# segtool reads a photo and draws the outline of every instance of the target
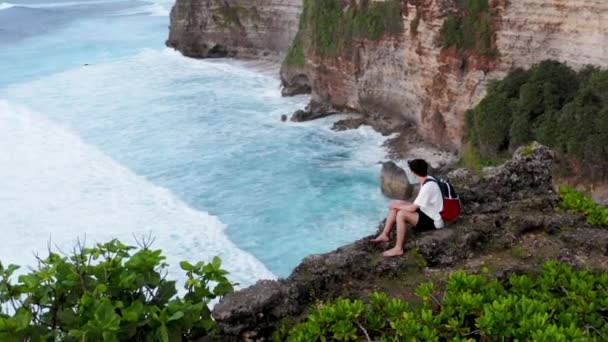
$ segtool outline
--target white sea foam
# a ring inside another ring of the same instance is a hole
[[[41,9],[46,8],[51,8],[66,7],[84,5],[112,3],[123,1],[124,0],[94,0],[96,1],[90,0],[92,1],[68,1],[48,3],[40,3],[22,4],[18,4],[6,3],[12,6],[31,8],[37,8]],[[0,10],[2,5],[0,3]]]
[[[301,258],[309,254],[327,251],[369,233],[379,215],[372,206],[383,201],[375,183],[379,161],[384,159],[383,137],[368,127],[342,132],[330,131],[332,118],[297,124],[281,122],[279,117],[305,105],[308,97],[281,98],[277,77],[242,68],[246,63],[227,60],[198,60],[186,58],[171,49],[148,49],[134,55],[104,63],[93,63],[0,89],[0,96],[43,113],[47,120],[69,126],[69,132],[78,132],[88,147],[95,145],[112,164],[124,171],[104,182],[81,179],[79,187],[87,189],[81,202],[76,191],[66,208],[63,202],[55,205],[65,218],[59,222],[70,222],[68,217],[86,211],[90,220],[79,219],[79,223],[90,222],[98,232],[88,238],[102,240],[103,227],[122,222],[119,237],[129,239],[133,228],[138,235],[152,229],[162,242],[159,247],[172,255],[173,260],[200,258],[189,253],[203,251],[206,258],[226,243],[230,262],[228,269],[238,276],[237,281],[246,283],[266,277],[256,260],[240,257],[241,252],[225,238],[222,223],[213,224],[212,232],[195,242],[192,238],[203,224],[188,224],[200,214],[179,201],[179,208],[170,210],[154,202],[149,206],[124,204],[131,214],[121,212],[120,219],[111,219],[96,212],[111,212],[102,197],[140,198],[136,196],[100,194],[95,201],[89,199],[99,186],[90,184],[114,184],[130,175],[140,180],[145,186],[105,186],[124,194],[137,193],[145,199],[151,198],[144,189],[156,189],[174,200],[178,196],[195,208],[216,214],[227,224],[229,236],[238,246],[256,255],[277,274],[285,277]],[[265,193],[261,188],[269,180],[286,182],[277,193]],[[22,213],[24,231],[33,236],[42,234],[38,248],[44,248],[47,232],[30,234],[26,215]],[[172,236],[157,226],[168,221],[179,223]],[[76,224],[69,224],[71,233],[65,233],[65,241],[72,241],[81,231]],[[294,201],[295,212],[277,202],[278,197],[283,202]],[[122,167],[116,161],[140,175],[151,177],[148,182]],[[259,196],[242,195],[233,190],[241,188]],[[71,143],[64,143],[65,155],[71,153]],[[15,247],[12,253],[19,253],[32,248]],[[240,204],[243,200],[264,203],[260,205]],[[237,208],[247,209],[247,214],[235,215]],[[95,174],[90,168],[82,167],[83,173]],[[83,210],[79,202],[88,203],[88,210]],[[226,178],[244,179],[248,182],[230,181]],[[70,177],[58,171],[55,177]],[[237,171],[240,177],[225,177]],[[32,211],[26,202],[19,206]],[[41,168],[32,162],[28,168]],[[172,193],[150,183],[171,189]],[[0,258],[6,252],[0,246]],[[256,159],[244,158],[255,154]]]
[[[16,6],[15,4],[6,2],[2,2],[1,4],[0,2],[0,10],[4,10]]]
[[[115,15],[123,16],[130,15],[146,14],[152,16],[168,16],[170,12],[174,2],[173,0],[169,1],[165,0],[158,0],[156,1],[145,1],[139,2],[143,5],[137,7],[118,11]]]
[[[154,246],[163,250],[171,266],[171,275],[183,279],[177,265],[180,260],[207,260],[218,254],[224,261],[224,267],[230,271],[232,280],[247,285],[260,278],[274,278],[273,274],[253,256],[237,248],[224,234],[225,225],[215,217],[189,207],[167,190],[154,185],[114,161],[95,147],[86,144],[77,136],[65,128],[49,121],[45,116],[0,99],[0,176],[2,180],[0,220],[3,241],[0,250],[0,259],[4,263],[33,264],[33,252],[45,252],[48,240],[64,250],[69,250],[76,238],[85,235],[90,243],[115,238],[134,243],[133,237],[151,234],[157,238]]]

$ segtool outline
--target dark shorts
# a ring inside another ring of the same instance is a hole
[[[418,222],[415,227],[415,231],[424,231],[435,230],[436,228],[434,224],[434,220],[433,220],[424,213],[422,212],[420,208],[418,208],[416,212],[419,214]]]

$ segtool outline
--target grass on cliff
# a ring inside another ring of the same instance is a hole
[[[587,222],[592,225],[599,226],[608,227],[608,208],[597,204],[590,198],[579,192],[567,186],[559,186],[560,202],[560,208],[571,210],[585,214]]]
[[[474,50],[487,57],[496,57],[498,53],[492,46],[493,35],[492,20],[492,14],[488,5],[488,0],[455,0],[457,8],[457,13],[451,13],[445,20],[440,31],[441,42],[443,49],[448,49],[454,45],[460,55],[467,50]]]
[[[305,54],[308,49],[322,57],[335,56],[354,44],[355,40],[359,39],[378,40],[385,34],[400,34],[403,30],[401,10],[404,1],[396,0],[389,0],[382,2],[376,2],[368,0],[352,1],[346,6],[340,0],[304,0],[304,5],[299,24],[299,31],[285,61],[287,65],[302,66]]]
[[[473,171],[477,174],[481,174],[484,167],[489,167],[501,165],[509,158],[505,157],[485,158],[480,155],[479,149],[474,146],[470,143],[465,143],[462,147],[460,154],[460,159],[458,163],[458,167],[463,167]]]
[[[285,58],[284,63],[290,66],[297,67],[305,67],[305,60],[304,47],[302,41],[297,36],[288,50],[287,54]]]
[[[566,65],[555,61],[543,61],[527,70],[517,69],[513,71],[502,80],[491,83],[485,96],[477,106],[465,113],[465,147],[467,143],[478,152],[481,159],[497,159],[534,140],[551,147],[564,157],[590,180],[600,180],[608,178],[608,71],[591,66],[577,72]]]
[[[323,341],[327,340],[348,341],[369,340],[378,341],[414,340],[423,341],[512,341],[601,341],[608,335],[608,273],[576,270],[562,263],[551,261],[545,263],[540,274],[530,276],[513,274],[505,282],[490,278],[487,274],[471,275],[461,271],[452,274],[447,280],[444,291],[439,291],[433,283],[422,283],[414,292],[423,304],[413,307],[408,302],[379,293],[372,293],[366,301],[345,299],[338,299],[330,303],[322,303],[312,310],[305,321],[294,326],[283,325],[273,337],[273,341]]]
[[[218,24],[222,27],[238,26],[242,26],[241,19],[242,17],[246,16],[251,19],[260,19],[259,14],[256,7],[247,8],[243,6],[237,5],[233,5],[226,3],[213,11],[216,16],[220,18],[221,22]]]

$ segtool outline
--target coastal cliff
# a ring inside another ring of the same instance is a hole
[[[564,1],[560,0],[503,0],[458,2],[449,0],[359,1],[354,16],[354,21],[381,6],[391,3],[398,4],[401,22],[397,31],[386,25],[381,35],[371,38],[354,36],[352,40],[330,54],[319,48],[319,26],[327,24],[319,20],[318,13],[306,15],[308,11],[328,11],[328,2],[338,3],[345,12],[353,3],[346,1],[331,1],[306,0],[298,35],[304,62],[299,64],[287,59],[283,65],[281,75],[285,88],[301,87],[302,80],[307,79],[312,89],[312,101],[365,113],[403,118],[417,124],[418,132],[431,142],[448,149],[459,149],[463,135],[464,112],[476,104],[485,94],[489,81],[501,78],[514,67],[526,67],[547,59],[555,59],[578,69],[587,64],[608,67],[608,2],[597,0]],[[450,41],[449,35],[460,30],[461,37]],[[471,30],[464,25],[472,16],[474,23]],[[462,39],[464,48],[457,46]]]
[[[547,59],[558,60],[578,69],[586,64],[608,67],[608,2],[601,0],[475,0],[465,1],[443,0],[364,0],[354,1],[332,0],[177,0],[171,14],[170,34],[167,44],[192,57],[230,57],[274,59],[286,56],[280,71],[285,95],[312,92],[312,106],[325,112],[328,108],[360,112],[375,117],[375,122],[398,120],[416,125],[418,133],[428,141],[449,150],[460,150],[464,128],[464,112],[479,102],[485,94],[489,81],[502,78],[513,68],[529,66]]]
[[[286,52],[297,31],[301,7],[301,0],[177,0],[171,12],[171,21],[170,32],[167,45],[180,51],[186,56],[200,58],[235,57],[279,60],[282,54]]]

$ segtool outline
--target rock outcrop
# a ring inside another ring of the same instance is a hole
[[[388,248],[388,244],[381,246],[373,244],[368,237],[329,253],[307,257],[288,278],[275,281],[261,281],[246,289],[227,295],[214,307],[213,314],[223,333],[234,338],[246,336],[252,339],[267,337],[287,317],[299,319],[316,300],[326,301],[340,296],[361,297],[374,290],[387,290],[397,280],[400,288],[413,279],[427,282],[433,273],[449,273],[442,268],[461,263],[488,252],[499,252],[517,245],[521,259],[529,256],[521,250],[531,249],[531,259],[500,268],[495,266],[496,272],[519,271],[528,265],[538,267],[537,263],[550,258],[557,258],[575,264],[583,261],[577,256],[587,253],[594,253],[593,264],[608,268],[608,231],[587,226],[580,217],[557,213],[554,209],[558,199],[551,182],[551,168],[554,154],[547,148],[536,144],[517,150],[513,159],[481,176],[475,176],[461,169],[450,172],[449,178],[459,191],[465,211],[462,217],[444,229],[415,236],[406,245],[406,256],[386,259],[381,256],[381,250]],[[430,271],[424,272],[420,266],[425,266]]]
[[[171,21],[169,37],[166,44],[178,50],[186,56],[200,58],[230,57],[272,59],[278,60],[285,54],[297,31],[302,0],[177,0],[171,12]]]

